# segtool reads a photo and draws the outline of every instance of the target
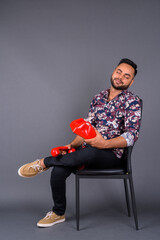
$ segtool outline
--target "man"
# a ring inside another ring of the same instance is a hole
[[[50,212],[42,219],[37,224],[38,227],[49,227],[57,223],[64,222],[65,220],[66,198],[65,193],[66,187],[65,182],[67,177],[78,167],[85,164],[85,167],[102,169],[107,168],[117,168],[123,166],[123,148],[127,146],[132,146],[137,139],[138,138],[141,118],[141,106],[139,97],[127,90],[134,82],[134,78],[137,73],[137,65],[129,59],[122,59],[113,72],[111,79],[111,84],[110,89],[105,90],[96,95],[92,101],[88,116],[85,120],[89,121],[95,129],[96,133],[96,137],[91,139],[84,139],[78,135],[70,144],[66,145],[70,148],[76,148],[75,152],[68,154],[64,151],[62,151],[60,156],[56,157],[47,157],[28,164],[23,165],[18,171],[19,175],[23,177],[31,177],[45,171],[50,167],[54,167],[51,174],[51,186],[54,205],[52,211]]]

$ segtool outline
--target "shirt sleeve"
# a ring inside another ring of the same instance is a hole
[[[137,97],[138,98],[133,98],[127,101],[126,104],[126,108],[124,120],[124,133],[120,136],[124,137],[127,143],[127,146],[133,146],[137,139],[138,139],[140,127],[141,119],[141,114],[142,112],[140,99]]]

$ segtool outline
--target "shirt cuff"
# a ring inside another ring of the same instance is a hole
[[[127,143],[127,147],[135,145],[134,144],[134,139],[133,135],[129,132],[126,132],[124,133],[120,136],[124,137]]]

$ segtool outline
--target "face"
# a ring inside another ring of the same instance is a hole
[[[134,81],[134,75],[135,71],[133,67],[128,64],[124,63],[123,63],[116,67],[116,68],[113,73],[111,77],[111,84],[114,89],[119,90],[123,90],[127,89],[131,86]]]

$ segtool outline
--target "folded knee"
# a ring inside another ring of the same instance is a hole
[[[59,180],[66,179],[71,173],[72,172],[71,169],[70,169],[66,167],[54,166],[56,167],[53,167],[51,174],[51,179],[54,180],[52,179]]]

